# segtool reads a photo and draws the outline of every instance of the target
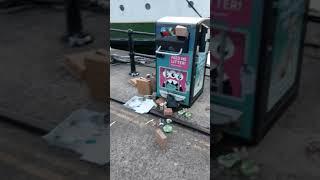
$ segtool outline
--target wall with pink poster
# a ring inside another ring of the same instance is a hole
[[[242,77],[243,75],[242,71],[243,71],[245,63],[245,56],[246,36],[244,33],[228,31],[213,30],[212,34],[214,38],[212,57],[213,75],[213,91],[225,95],[234,97],[241,98],[243,93],[242,91],[243,81]]]

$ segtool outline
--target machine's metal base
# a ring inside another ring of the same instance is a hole
[[[240,111],[234,109],[228,108],[219,105],[215,105],[215,103],[212,108],[213,114],[213,125],[219,125],[217,126],[227,125],[239,122],[241,117],[243,113]]]

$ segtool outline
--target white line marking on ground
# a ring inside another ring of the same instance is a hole
[[[145,125],[149,124],[149,123],[154,121],[154,119],[153,119],[149,120],[149,121],[145,123]]]
[[[110,126],[110,127],[115,123],[117,122],[115,121],[111,123]]]

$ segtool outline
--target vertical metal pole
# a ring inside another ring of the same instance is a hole
[[[134,46],[133,37],[132,39],[133,32],[130,28],[128,31],[128,37],[129,53],[130,59],[131,69],[131,73],[130,71],[129,75],[133,76],[137,76],[140,74],[136,72],[135,61]]]

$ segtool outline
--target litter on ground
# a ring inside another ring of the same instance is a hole
[[[108,134],[108,130],[107,126],[105,122],[105,115],[102,113],[95,112],[84,109],[79,110],[75,111],[54,129],[49,133],[43,137],[50,145],[57,146],[63,148],[72,150],[82,155],[81,158],[83,160],[101,165],[105,165],[110,159],[105,155],[109,153],[109,148],[105,145],[109,142]]]
[[[137,113],[142,114],[148,113],[152,108],[156,105],[152,99],[143,98],[143,97],[134,96],[128,101],[123,105],[126,107],[132,109]]]

